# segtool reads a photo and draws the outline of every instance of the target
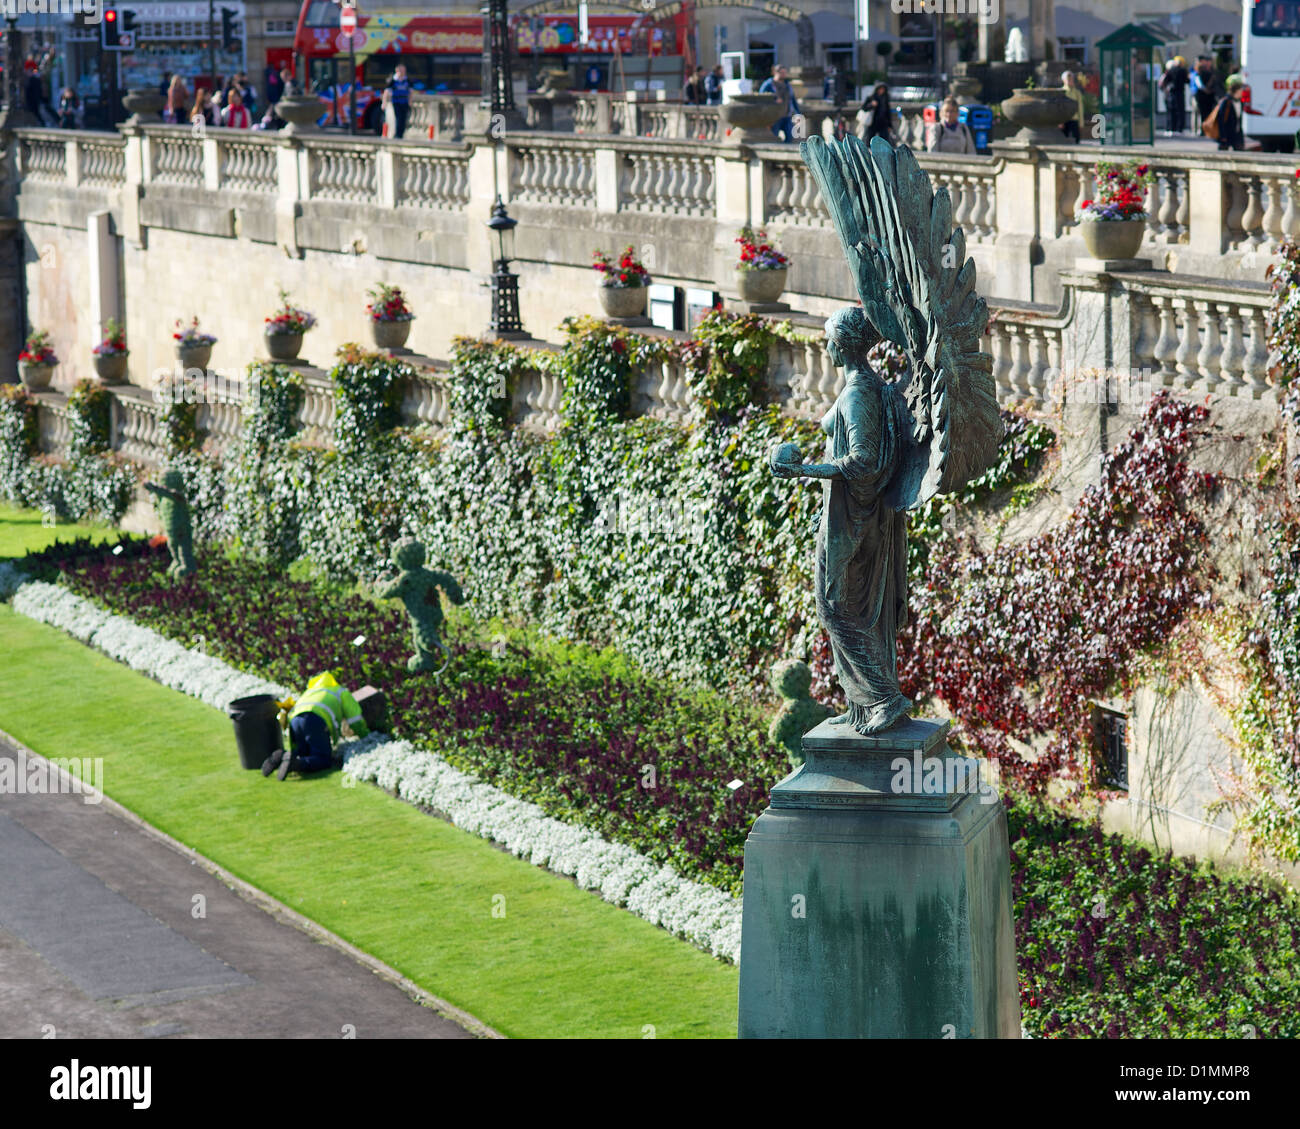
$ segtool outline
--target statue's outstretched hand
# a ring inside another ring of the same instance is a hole
[[[792,443],[785,443],[777,447],[771,452],[769,461],[772,472],[777,478],[791,478],[798,477],[802,468],[802,456],[798,446]]]

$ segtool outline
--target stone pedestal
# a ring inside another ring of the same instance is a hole
[[[1019,1038],[1020,1030],[1006,819],[998,794],[978,776],[979,761],[955,755],[946,745],[947,722],[910,721],[871,739],[825,721],[802,739],[806,763],[772,790],[769,807],[756,821],[746,842],[738,1032],[742,1038]]]

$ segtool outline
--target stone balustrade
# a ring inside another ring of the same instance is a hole
[[[148,391],[128,386],[112,388],[112,419],[113,447],[124,456],[141,465],[151,468],[161,465],[165,459],[165,434],[163,420],[164,405],[156,401]]]

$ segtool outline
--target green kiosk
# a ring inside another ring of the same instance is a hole
[[[1154,145],[1158,70],[1155,51],[1166,42],[1149,29],[1137,24],[1127,24],[1096,42],[1100,54],[1101,88],[1100,110],[1102,117],[1101,144],[1106,145]]]

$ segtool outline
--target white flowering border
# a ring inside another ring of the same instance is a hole
[[[378,732],[366,738],[341,742],[344,786],[369,781],[407,801],[443,815],[458,828],[496,842],[521,858],[575,880],[578,885],[725,960],[740,961],[741,901],[714,888],[684,879],[669,867],[653,862],[629,846],[608,842],[594,832],[550,817],[537,805],[520,800],[450,765],[438,755]],[[60,585],[28,580],[9,562],[0,562],[0,600],[12,592],[14,611],[59,629],[163,684],[223,710],[235,698],[264,693],[283,699],[292,691],[231,667],[217,658],[187,648],[126,617],[112,614]]]

